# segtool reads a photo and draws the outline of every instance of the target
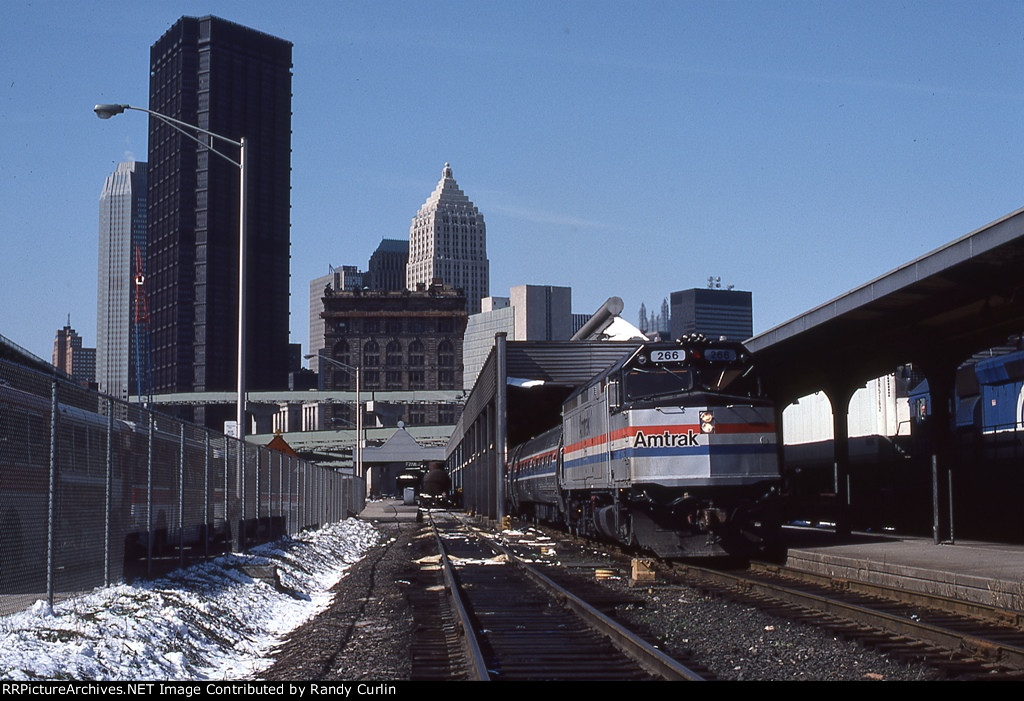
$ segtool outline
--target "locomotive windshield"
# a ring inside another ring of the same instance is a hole
[[[671,368],[667,366],[656,366],[648,368],[632,368],[625,373],[624,380],[626,401],[632,401],[666,395],[689,392],[693,390],[694,384],[694,376],[691,368],[683,367]]]
[[[763,397],[761,384],[746,353],[739,353],[733,348],[718,348],[688,349],[681,348],[670,350],[655,349],[637,356],[623,371],[624,401],[631,402],[685,393],[704,392],[742,397],[754,398]]]

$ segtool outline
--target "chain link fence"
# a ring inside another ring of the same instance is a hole
[[[364,481],[279,452],[237,441],[222,434],[89,391],[67,381],[0,360],[0,616],[16,612],[41,599],[49,600],[113,583],[157,574],[220,554],[358,514],[366,500]]]

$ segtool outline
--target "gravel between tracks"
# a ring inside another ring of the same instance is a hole
[[[847,640],[841,640],[820,628],[783,619],[746,605],[729,602],[686,587],[659,585],[631,588],[625,578],[610,578],[604,584],[643,597],[644,604],[619,607],[620,621],[643,627],[658,639],[668,653],[686,650],[722,680],[926,680],[936,678],[936,673],[923,665],[903,663]],[[416,584],[418,567],[413,561],[432,554],[434,546],[423,524],[379,524],[383,542],[368,553],[335,587],[335,599],[329,609],[294,632],[280,648],[275,664],[263,675],[268,680],[404,680],[409,678],[412,638],[412,618],[405,591]]]
[[[405,591],[415,579],[414,561],[435,551],[432,539],[419,537],[425,530],[422,524],[400,523],[377,523],[383,542],[371,549],[364,559],[352,566],[334,588],[334,600],[328,609],[293,632],[279,649],[275,662],[263,675],[264,680],[296,680],[392,681],[409,679],[411,667],[412,617]]]
[[[601,580],[601,584],[640,599],[642,603],[619,606],[615,614],[619,622],[641,633],[668,654],[683,657],[688,654],[721,680],[796,681],[800,680],[839,681],[861,680],[912,681],[938,679],[940,674],[923,664],[902,662],[851,640],[841,639],[821,627],[789,620],[766,612],[750,605],[729,601],[689,587],[656,582],[649,585],[631,585],[625,561],[604,555],[600,549],[558,539],[556,560],[563,562],[583,561],[617,570],[621,575]]]
[[[627,605],[619,609],[620,622],[644,627],[661,641],[661,648],[671,654],[690,653],[721,680],[816,680],[821,681],[870,680],[911,681],[937,679],[937,673],[922,664],[901,662],[867,648],[854,641],[840,639],[821,628],[784,619],[764,612],[754,607],[724,600],[682,586],[653,586],[647,589],[643,606]],[[608,586],[627,589],[627,582],[610,580]]]

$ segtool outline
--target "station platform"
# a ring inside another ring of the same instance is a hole
[[[401,499],[380,499],[367,502],[363,510],[357,517],[362,520],[378,522],[416,522],[419,518],[419,510],[417,505],[405,505]]]
[[[829,532],[786,528],[789,545],[786,566],[834,578],[886,585],[1024,612],[1024,546],[974,541],[935,544],[932,539],[919,537],[894,537],[855,533],[842,539]]]

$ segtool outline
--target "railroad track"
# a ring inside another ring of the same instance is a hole
[[[446,608],[451,614],[446,645],[450,647],[457,637],[465,651],[464,672],[451,672],[455,665],[445,663],[453,677],[486,680],[701,680],[703,676],[665,655],[525,563],[495,541],[480,536],[452,514],[437,514],[432,520],[441,553],[441,571],[453,600]],[[430,676],[413,670],[418,679]]]
[[[846,580],[832,580],[776,566],[755,565],[743,573],[721,571],[690,565],[667,565],[664,570],[688,585],[747,601],[781,616],[824,627],[841,636],[858,641],[898,659],[919,661],[941,670],[949,677],[984,679],[1024,679],[1024,622],[1016,613],[941,597]]]
[[[901,589],[813,575],[774,565],[754,563],[746,571],[726,571],[677,563],[658,563],[658,582],[651,591],[656,593],[661,586],[679,584],[756,607],[769,614],[823,629],[840,639],[853,640],[892,659],[927,665],[944,677],[962,679],[1024,679],[1024,613]],[[544,529],[549,537],[593,550],[602,547],[609,559],[629,558],[614,546],[599,546]]]

